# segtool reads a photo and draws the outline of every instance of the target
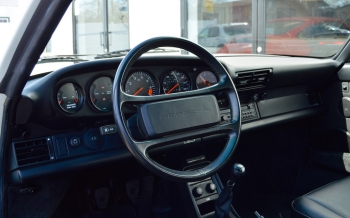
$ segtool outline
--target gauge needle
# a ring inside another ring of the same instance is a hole
[[[153,92],[152,88],[149,88],[148,92],[149,93],[147,94],[151,96],[153,93]]]
[[[62,98],[59,102],[59,104],[62,104],[63,100]]]
[[[133,95],[135,96],[143,90],[143,87],[142,87],[138,89]]]
[[[201,75],[200,77],[204,84],[206,84],[207,86],[211,86],[210,85]]]
[[[172,87],[166,94],[170,94],[173,90],[177,88],[179,84],[178,83]]]

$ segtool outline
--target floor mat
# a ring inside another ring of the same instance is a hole
[[[226,171],[219,174],[223,184],[229,178],[230,172],[230,167],[235,163],[242,163],[246,168],[246,175],[236,185],[233,191],[234,195],[233,201],[233,205],[241,217],[256,217],[253,212],[258,211],[262,216],[276,218],[287,217],[291,217],[290,205],[294,198],[294,193],[297,180],[302,164],[307,161],[308,141],[306,126],[302,123],[296,123],[292,124],[277,126],[262,130],[258,132],[254,132],[254,137],[249,134],[242,134],[238,147],[228,167],[226,167]]]
[[[153,213],[153,218],[176,218],[180,217],[184,218],[189,217],[197,217],[195,210],[185,183],[179,183],[163,179],[158,182],[155,186],[154,198],[152,207]]]
[[[101,211],[100,211],[92,213],[89,214],[89,217],[94,218],[117,218],[115,217],[122,218],[136,218],[136,213],[133,207],[129,206],[111,206]]]

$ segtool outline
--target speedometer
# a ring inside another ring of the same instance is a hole
[[[155,78],[149,73],[142,71],[138,71],[133,73],[127,78],[125,85],[125,92],[128,94],[136,96],[147,96],[158,95],[159,93],[159,88],[156,78]]]
[[[177,70],[172,70],[165,75],[162,82],[163,88],[164,93],[167,94],[179,92],[190,91],[191,89],[191,84],[189,76],[185,73]]]

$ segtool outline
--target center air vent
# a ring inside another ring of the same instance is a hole
[[[50,139],[42,138],[43,139],[29,140],[31,141],[18,142],[14,143],[14,147],[18,165],[19,166],[47,161],[48,161],[54,157],[49,154],[53,154],[52,149],[51,143],[47,143],[51,141],[50,140]]]
[[[272,73],[272,69],[264,69],[260,70],[256,70],[248,71],[236,72],[235,85],[238,90],[243,90],[259,88],[265,87],[265,85],[269,80],[270,77]]]

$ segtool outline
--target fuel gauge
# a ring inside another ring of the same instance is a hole
[[[68,113],[75,113],[80,110],[81,107],[84,101],[84,97],[82,89],[80,86],[74,83],[65,83],[58,89],[57,94],[57,100],[58,104],[62,110]]]

